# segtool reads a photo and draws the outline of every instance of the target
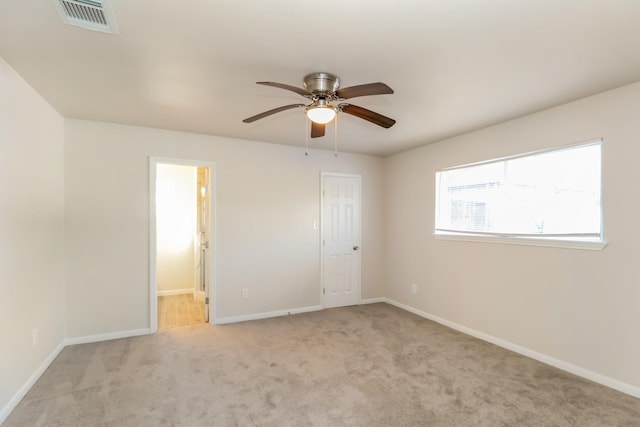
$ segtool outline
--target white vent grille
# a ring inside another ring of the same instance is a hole
[[[112,7],[111,6],[110,0],[53,0],[55,6],[63,21],[67,24],[77,26],[96,31],[111,33],[119,33]]]

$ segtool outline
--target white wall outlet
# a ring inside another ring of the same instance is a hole
[[[32,331],[32,341],[33,347],[37,346],[38,342],[39,334],[38,328],[33,328]]]
[[[248,299],[249,297],[249,290],[247,288],[243,288],[242,290],[242,294],[241,295],[242,299]]]
[[[411,293],[413,294],[417,294],[418,288],[417,284],[416,283],[412,283],[411,286]]]

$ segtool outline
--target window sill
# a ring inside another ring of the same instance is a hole
[[[604,249],[608,243],[607,241],[592,241],[570,240],[518,237],[485,236],[451,233],[434,233],[434,238],[440,240],[466,241],[486,243],[511,244],[516,245],[537,246],[563,248],[600,251]]]

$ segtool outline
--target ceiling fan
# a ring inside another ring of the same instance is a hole
[[[393,90],[385,84],[380,82],[340,88],[340,81],[338,77],[329,73],[317,72],[305,76],[303,80],[303,88],[275,82],[255,82],[258,84],[275,87],[291,91],[311,100],[311,104],[291,104],[272,109],[243,120],[244,123],[250,123],[276,113],[296,108],[304,108],[305,112],[311,123],[311,137],[315,138],[325,136],[325,125],[333,120],[339,112],[350,114],[385,128],[389,128],[395,124],[395,120],[370,110],[343,101],[354,97],[384,94],[394,94]]]

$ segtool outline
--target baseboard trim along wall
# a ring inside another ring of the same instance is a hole
[[[151,332],[149,328],[124,331],[82,337],[68,338],[58,345],[23,385],[5,407],[0,410],[0,426],[24,397],[40,377],[66,346],[78,344],[90,343],[131,337],[150,334]]]
[[[57,357],[66,345],[62,342],[51,352],[13,397],[0,411],[0,425],[5,421],[13,410],[20,402],[49,366]]]
[[[383,297],[380,297],[376,298],[360,299],[360,305],[372,304],[376,303],[380,303],[387,302],[387,299]]]
[[[302,307],[299,308],[282,310],[237,316],[220,318],[215,319],[213,323],[216,324],[226,324],[246,321],[263,319],[275,317],[291,315],[322,310],[323,306],[318,305],[314,306]]]
[[[543,363],[560,369],[573,374],[640,399],[640,388],[634,386],[597,373],[558,359],[537,352],[510,342],[467,327],[398,302],[388,298],[384,298],[385,302],[389,304],[410,312],[419,316],[443,325],[458,331],[506,349],[523,355]]]
[[[506,349],[526,356],[538,361],[592,381],[640,399],[640,388],[631,385],[594,372],[498,338],[417,309],[388,298],[371,298],[361,300],[359,304],[386,303],[458,331]],[[71,345],[97,342],[146,335],[152,333],[149,328],[138,329],[80,337],[68,338],[58,345],[29,378],[14,396],[0,412],[0,424],[2,424],[44,372],[66,346]],[[321,305],[291,309],[214,319],[214,324],[227,324],[253,320],[257,320],[323,310]]]
[[[141,329],[130,330],[87,336],[81,337],[67,338],[64,342],[64,346],[79,344],[98,342],[131,337],[150,334],[151,330],[148,328],[143,328]]]

